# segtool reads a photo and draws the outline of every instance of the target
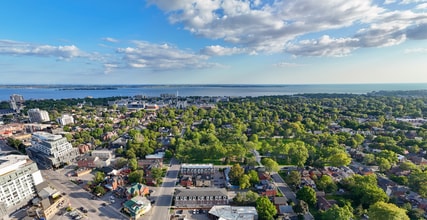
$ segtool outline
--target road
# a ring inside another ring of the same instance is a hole
[[[41,170],[43,178],[47,181],[54,187],[58,190],[66,193],[69,199],[70,203],[73,208],[85,207],[89,211],[86,215],[88,219],[128,219],[121,213],[110,205],[102,206],[103,200],[91,200],[92,194],[84,190],[79,186],[73,183],[65,176],[55,171],[51,170]],[[53,219],[64,219],[64,217],[58,216]],[[69,219],[68,217],[65,219]]]
[[[291,199],[294,203],[295,204],[297,204],[298,201],[295,194],[290,187],[289,187],[278,173],[272,173],[272,178],[279,190],[284,194],[287,199]],[[304,219],[307,220],[314,220],[314,218],[311,214],[310,212],[309,212],[304,215]]]
[[[176,161],[172,160],[170,168],[168,167],[167,173],[163,180],[162,186],[154,194],[156,200],[151,210],[148,214],[144,215],[142,219],[147,220],[169,220],[169,210],[172,203],[173,196],[179,170],[180,166]]]

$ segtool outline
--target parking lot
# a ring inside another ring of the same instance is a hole
[[[208,210],[192,209],[188,209],[190,210],[175,210],[174,215],[176,220],[177,219],[181,219],[196,220],[210,220],[208,217],[208,213],[207,215]]]

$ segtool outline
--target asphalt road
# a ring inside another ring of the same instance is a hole
[[[162,186],[158,188],[157,192],[153,193],[156,200],[151,210],[148,214],[144,215],[142,219],[147,220],[168,220],[170,216],[169,211],[172,201],[177,178],[179,171],[180,165],[172,160],[171,165],[168,169],[167,173],[163,180]]]
[[[79,186],[73,183],[65,176],[55,171],[51,170],[41,170],[43,178],[47,181],[54,187],[58,190],[66,193],[69,199],[70,203],[73,208],[85,207],[89,212],[85,214],[87,217],[87,219],[128,219],[121,213],[116,209],[109,205],[105,206],[100,205],[105,201],[99,200],[91,200],[92,194],[84,190]],[[69,219],[68,217],[56,216],[52,219]]]

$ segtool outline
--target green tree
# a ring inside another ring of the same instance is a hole
[[[337,186],[333,180],[329,175],[321,175],[323,176],[316,181],[316,185],[317,189],[322,190],[323,190],[328,193],[334,192],[337,190]]]
[[[383,219],[392,220],[409,220],[409,218],[406,213],[405,209],[400,208],[393,204],[384,202],[377,202],[369,207],[368,213],[369,217],[370,220],[385,220]]]
[[[275,172],[279,171],[279,166],[277,162],[270,158],[263,158],[261,161],[262,163],[265,167],[268,172]]]
[[[120,169],[126,166],[128,162],[129,161],[125,158],[119,157],[121,158],[116,159],[115,164],[116,167]]]
[[[255,185],[256,184],[260,181],[259,178],[258,173],[254,170],[250,170],[248,173],[248,174],[250,181],[251,185]]]
[[[244,176],[243,174],[239,180],[239,183],[240,189],[246,189],[250,187],[251,186],[250,181],[250,177],[248,175],[244,174]]]
[[[138,162],[137,162],[136,158],[132,158],[130,159],[129,160],[129,164],[128,164],[130,169],[133,171],[137,170],[138,166]]]
[[[261,196],[263,197],[259,197],[256,201],[256,208],[260,220],[274,220],[274,217],[277,213],[276,207],[274,205],[266,196]]]
[[[105,178],[105,174],[102,172],[99,171],[95,173],[93,180],[95,184],[98,184],[104,181]]]
[[[295,212],[295,213],[299,214],[303,214],[303,215],[307,213],[309,210],[308,204],[303,200],[299,200],[297,204],[293,207],[293,209]]]
[[[128,179],[131,184],[132,183],[144,183],[144,171],[142,170],[138,170],[134,171],[130,173],[129,172]]]
[[[231,181],[234,185],[237,185],[239,182],[239,180],[244,173],[244,169],[238,164],[234,164],[230,170],[229,175],[229,177]]]
[[[317,200],[316,193],[314,189],[310,187],[306,186],[304,186],[296,193],[296,197],[301,200],[303,200],[308,203],[308,204],[313,206],[316,204]]]
[[[297,142],[286,144],[286,148],[288,148],[288,154],[290,161],[291,164],[299,167],[303,167],[309,156],[308,151],[306,147],[304,142],[300,141],[297,141]]]
[[[296,189],[296,187],[300,185],[301,181],[301,176],[300,172],[293,170],[295,171],[291,171],[285,178],[285,182],[294,189]]]
[[[97,195],[101,195],[101,196],[105,194],[106,192],[104,188],[105,187],[99,186],[95,186],[95,188],[93,190],[94,194]]]
[[[354,218],[353,214],[350,207],[346,206],[342,207],[340,207],[335,204],[333,206],[322,214],[322,219],[327,220],[335,219],[340,220],[350,220]]]

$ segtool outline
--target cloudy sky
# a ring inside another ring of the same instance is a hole
[[[210,84],[306,84],[329,83],[382,83],[427,82],[427,0],[247,0],[71,0],[41,0],[37,1],[19,0],[6,0],[1,2],[0,11],[0,84]]]

